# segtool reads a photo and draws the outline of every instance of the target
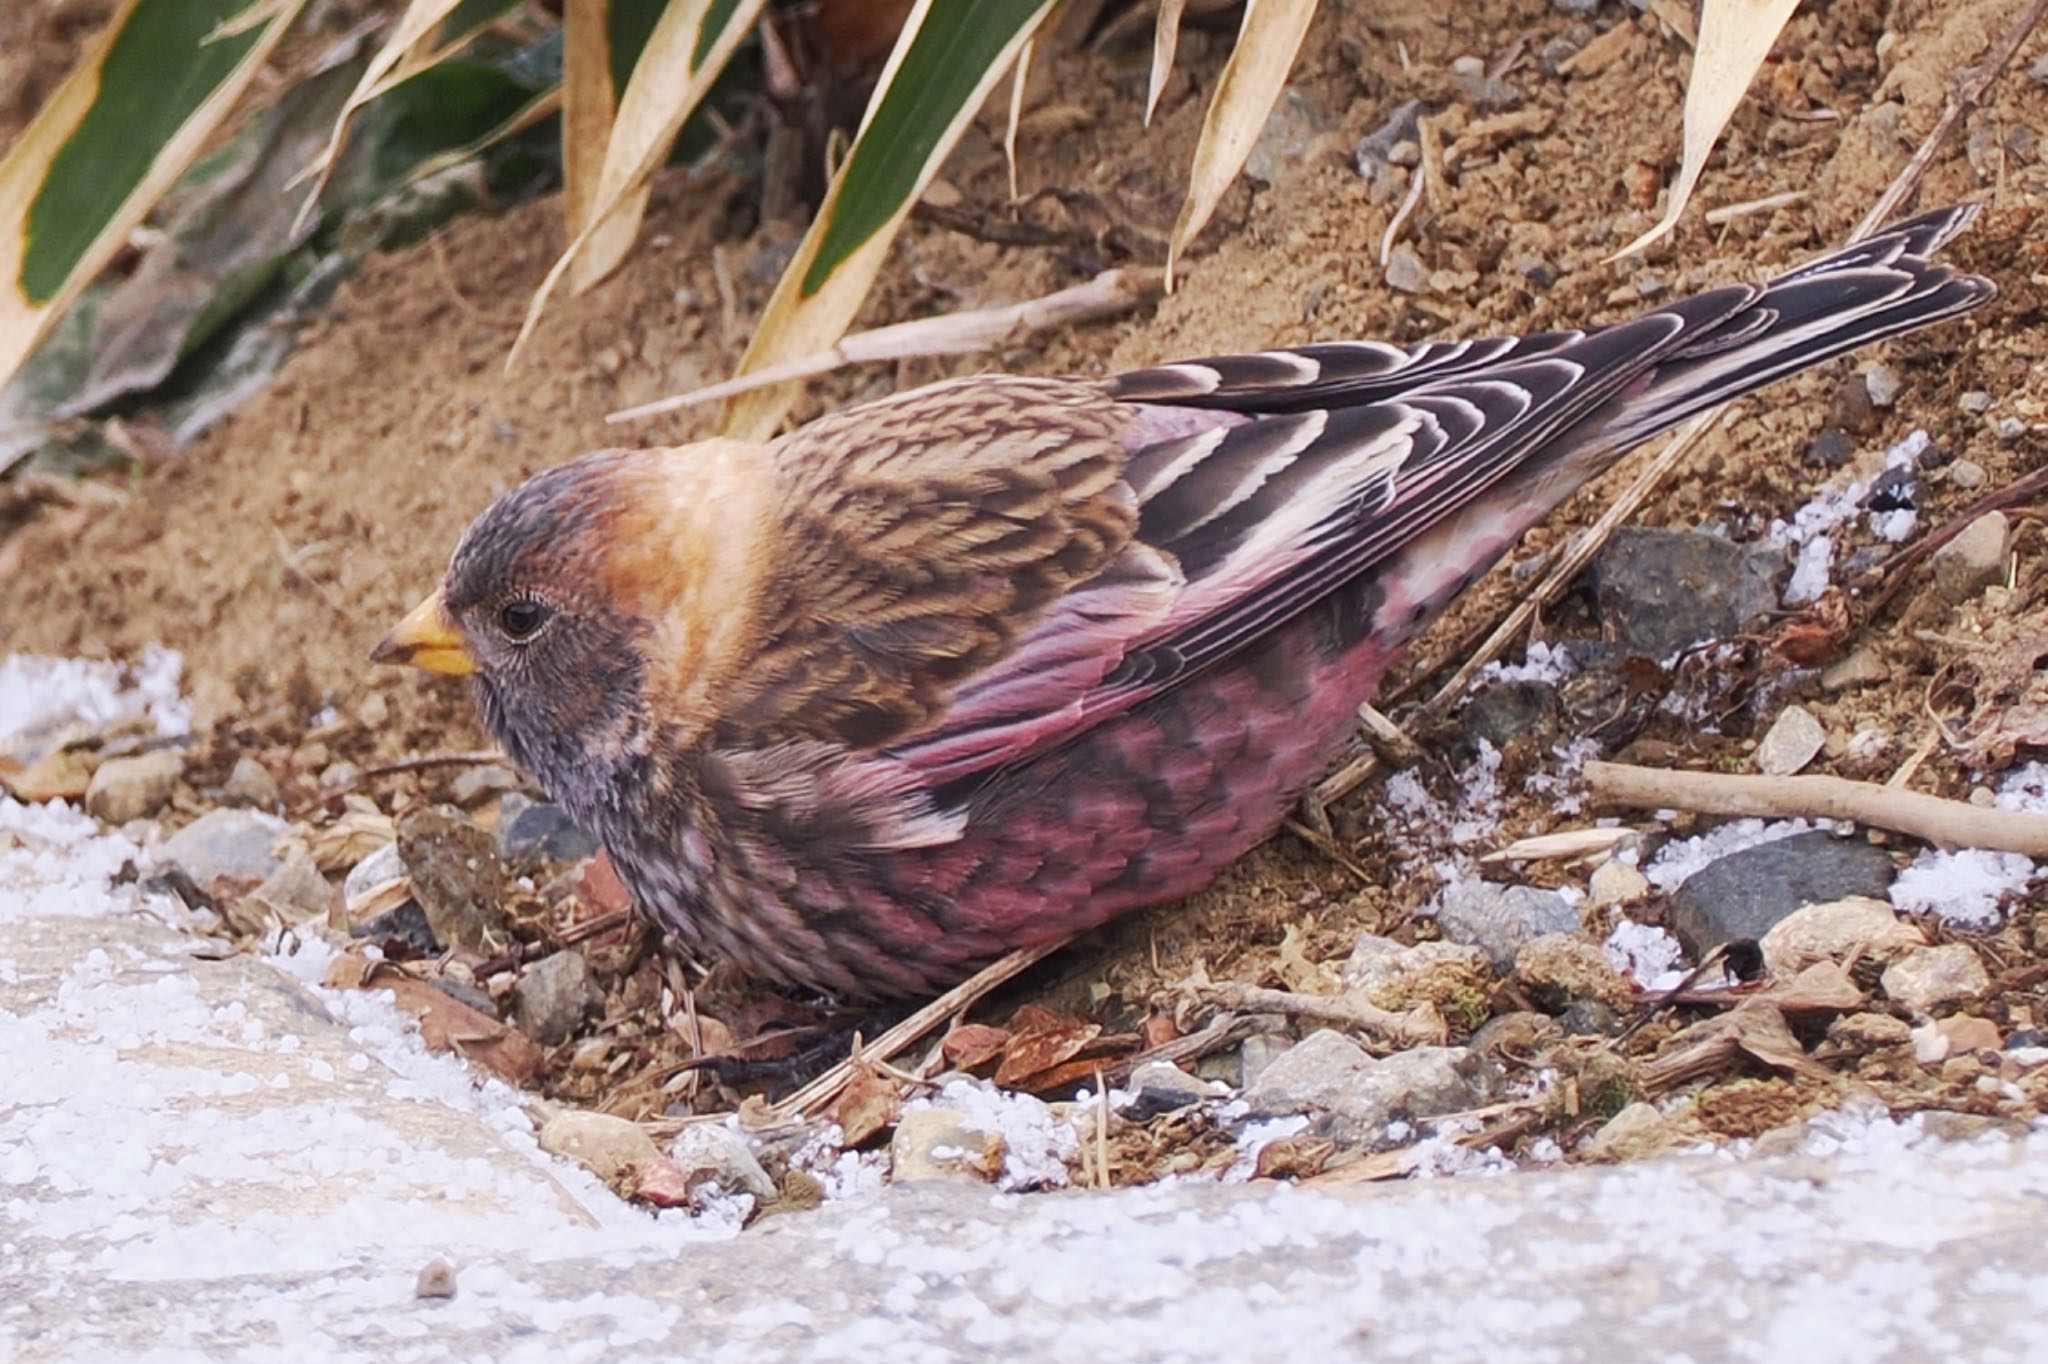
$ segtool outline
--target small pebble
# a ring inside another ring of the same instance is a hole
[[[2004,578],[2011,537],[2010,521],[2002,511],[1992,511],[1979,516],[1931,556],[1933,591],[1940,600],[1952,605],[1960,604]]]
[[[1896,402],[1902,383],[1892,368],[1882,364],[1875,364],[1865,372],[1864,380],[1871,403],[1878,409],[1889,409]]]
[[[1945,1004],[1972,1002],[1990,990],[1990,979],[1975,951],[1960,942],[1912,950],[1887,967],[1880,981],[1888,997],[1906,1008],[1923,1013]]]
[[[1799,772],[1811,762],[1826,742],[1827,732],[1821,722],[1802,706],[1789,706],[1779,714],[1759,744],[1756,755],[1757,769],[1765,775],[1786,776]]]
[[[527,967],[513,988],[511,1007],[513,1020],[520,1030],[544,1045],[553,1046],[569,1038],[593,1009],[601,1006],[602,998],[581,952],[565,948]]]
[[[274,809],[280,800],[279,788],[275,778],[263,764],[251,756],[243,755],[237,761],[222,789],[222,799],[231,804],[245,805],[267,810]]]
[[[1986,482],[1987,476],[1982,466],[1968,459],[1957,459],[1948,468],[1947,477],[1952,486],[1965,490],[1970,490],[1980,487]]]
[[[457,1290],[456,1272],[452,1263],[444,1258],[436,1258],[422,1268],[416,1280],[415,1295],[417,1299],[453,1299]]]
[[[1413,249],[1404,242],[1394,248],[1387,265],[1385,275],[1387,285],[1396,291],[1413,294],[1423,294],[1429,291],[1428,272]]]
[[[184,770],[184,756],[175,749],[160,749],[132,756],[112,758],[100,764],[91,777],[85,797],[86,810],[103,821],[115,825],[157,814],[168,802]]]
[[[1590,903],[1594,908],[1634,903],[1643,899],[1650,893],[1651,884],[1641,872],[1625,863],[1611,859],[1597,867],[1590,878],[1588,890]]]
[[[1972,415],[1982,415],[1990,410],[1994,404],[1994,400],[1989,393],[1981,390],[1966,392],[1959,400],[1959,407],[1966,413]]]
[[[2007,415],[1995,419],[1992,424],[1992,432],[1999,441],[2009,443],[2017,440],[2026,431],[2025,423],[2015,416]]]

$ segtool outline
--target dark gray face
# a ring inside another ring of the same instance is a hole
[[[513,758],[537,776],[556,799],[579,814],[594,810],[622,772],[636,764],[644,751],[643,662],[639,648],[645,625],[604,600],[600,570],[603,540],[614,507],[606,474],[618,456],[602,453],[544,472],[503,496],[472,524],[455,552],[446,580],[445,601],[477,664],[476,693],[485,724]]]

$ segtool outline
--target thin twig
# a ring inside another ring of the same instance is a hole
[[[1390,1011],[1349,996],[1318,996],[1228,981],[1199,987],[1200,993],[1232,1009],[1253,1013],[1275,1013],[1336,1023],[1403,1046],[1440,1043],[1445,1039],[1445,1024],[1433,1007],[1426,1005],[1404,1012]]]
[[[1821,775],[1786,777],[1666,770],[1594,761],[1586,764],[1584,774],[1591,799],[1605,805],[1755,817],[1847,819],[1950,847],[1970,847],[2048,857],[2048,815],[1983,807],[1888,786]]]
[[[365,778],[417,771],[443,766],[473,766],[508,762],[506,755],[499,750],[475,750],[424,755],[377,765],[364,769],[360,776]]]
[[[1809,191],[1796,190],[1784,192],[1745,202],[1727,205],[1707,211],[1703,217],[1709,226],[1718,226],[1745,217],[1803,203],[1810,197]]]
[[[863,1055],[871,1059],[890,1060],[935,1027],[1070,942],[1070,937],[1013,951],[910,1015],[863,1048]],[[773,1107],[771,1112],[784,1119],[817,1113],[832,1102],[851,1080],[855,1072],[852,1062],[840,1062]]]

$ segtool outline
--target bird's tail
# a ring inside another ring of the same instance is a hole
[[[1603,448],[1618,450],[1631,446],[1704,410],[1861,346],[1967,312],[1996,295],[1995,285],[1934,261],[1931,256],[1974,219],[1979,206],[1963,205],[1929,212],[1810,262],[1764,286],[1755,301],[1664,356],[1643,379],[1615,397],[1586,423]]]

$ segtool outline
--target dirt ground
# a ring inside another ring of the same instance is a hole
[[[1186,356],[1367,335],[1405,341],[1605,321],[1698,286],[1764,276],[1845,237],[1935,123],[1956,72],[1982,57],[2023,0],[1839,0],[1798,14],[1713,160],[1679,231],[1641,257],[1607,258],[1657,218],[1677,157],[1687,44],[1653,18],[1611,3],[1582,18],[1544,0],[1483,0],[1452,6],[1331,0],[1316,21],[1293,78],[1298,135],[1261,181],[1234,187],[1173,295],[1131,319],[1054,333],[993,357],[845,373],[813,385],[798,415],[988,364],[1026,373],[1099,374]],[[789,228],[754,222],[755,185],[737,171],[676,172],[660,182],[640,248],[618,275],[580,299],[558,301],[513,373],[502,367],[523,306],[562,242],[555,201],[457,222],[425,247],[370,262],[268,390],[189,451],[98,496],[47,507],[1,542],[0,649],[124,657],[155,641],[183,650],[201,715],[220,734],[290,764],[289,733],[331,706],[322,752],[366,764],[485,743],[459,687],[367,664],[369,647],[433,582],[465,523],[505,487],[576,452],[619,443],[679,443],[707,433],[704,414],[608,427],[604,413],[729,374],[790,246]],[[1904,379],[1897,405],[1866,418],[1855,447],[1876,453],[1921,426],[1948,458],[1974,461],[1995,490],[2040,462],[2039,435],[2001,442],[1958,398],[1977,389],[2036,423],[2048,398],[2042,314],[2048,243],[2038,220],[2048,89],[2025,74],[2044,41],[2038,35],[1934,161],[1916,203],[1986,200],[1993,209],[1953,255],[2001,285],[2001,299],[1972,317],[1782,384],[1704,442],[1637,520],[1655,526],[1725,522],[1749,532],[1795,511],[1828,475],[1802,452],[1874,359]],[[1040,295],[1163,243],[1229,32],[1192,30],[1151,130],[1139,130],[1150,26],[1121,42],[1039,57],[1018,144],[1020,184],[1035,198],[1025,214],[1067,237],[1058,247],[997,246],[929,222],[908,227],[862,319],[863,326]],[[1136,916],[1065,957],[1055,979],[1134,1006],[1196,963],[1249,980],[1268,972],[1291,925],[1312,959],[1342,955],[1358,931],[1398,925],[1427,892],[1379,879],[1366,887],[1309,845],[1284,835],[1195,902]],[[1875,724],[1894,734],[1886,772],[1926,733],[1923,700],[1949,659],[1926,631],[1967,632],[1984,622],[1914,618],[1912,583],[1879,610],[1850,603],[1831,647],[1872,646],[1891,673],[1888,683],[1811,702],[1833,729]],[[1427,294],[1393,292],[1375,258],[1399,197],[1374,194],[1350,150],[1409,98],[1437,107],[1444,145],[1466,148],[1404,235],[1431,276]],[[946,202],[1000,218],[1006,179],[997,124],[986,118],[944,171]],[[1516,598],[1512,564],[1477,587],[1416,651],[1415,677],[1450,662]],[[1642,452],[1570,503],[1512,557],[1530,562],[1597,515],[1649,455]],[[1754,732],[1737,713],[1712,737],[1672,724],[1647,734],[1675,762],[1739,757]],[[1452,63],[1477,56],[1536,118],[1460,142],[1488,113]],[[1371,782],[1338,813],[1338,828],[1370,872],[1385,873]],[[2025,523],[2010,614],[2041,622],[2038,523]],[[439,774],[399,773],[369,788],[387,811],[438,791]],[[1975,779],[1939,750],[1915,779],[1918,789],[1963,795]],[[1937,527],[1980,493],[1932,480],[1921,524]],[[1619,29],[1568,75],[1545,70],[1572,42]],[[1705,212],[1796,192],[1798,202],[1709,225]],[[1517,800],[1501,837],[1554,822],[1541,804]],[[312,771],[295,772],[286,795],[317,802]],[[1869,777],[1846,755],[1821,766]]]

